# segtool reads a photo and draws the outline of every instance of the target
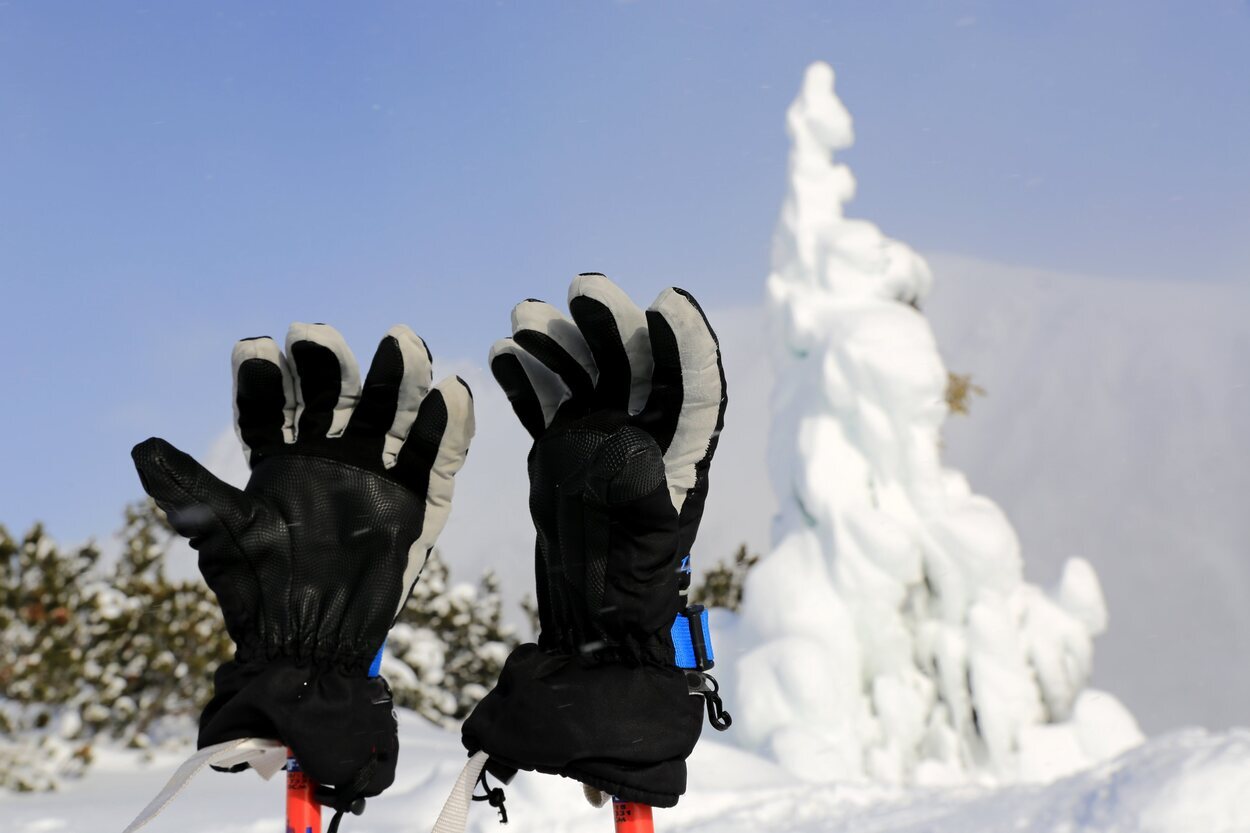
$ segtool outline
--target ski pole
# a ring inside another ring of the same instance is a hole
[[[652,807],[643,803],[622,801],[614,797],[612,801],[614,814],[615,833],[654,833],[652,814]]]
[[[300,768],[298,762],[288,748],[286,791],[286,833],[321,833],[321,806],[314,796],[316,786]]]

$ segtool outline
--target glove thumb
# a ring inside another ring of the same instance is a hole
[[[197,540],[219,528],[234,538],[252,518],[253,510],[250,501],[244,492],[220,480],[191,457],[160,438],[151,438],[135,445],[132,455],[143,488],[167,515],[171,524],[179,534],[190,539],[193,546],[197,546]]]

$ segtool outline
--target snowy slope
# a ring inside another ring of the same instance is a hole
[[[1215,735],[1195,730],[1155,739],[1095,769],[1047,785],[1004,788],[901,789],[859,782],[818,785],[796,783],[771,763],[705,737],[691,759],[691,789],[675,809],[656,811],[656,830],[717,833],[999,833],[1231,833],[1250,830],[1250,730]],[[54,794],[0,795],[0,815],[5,833],[116,833],[154,795],[177,764],[176,755],[164,754],[156,763],[143,763],[134,752],[109,753],[86,778]],[[464,760],[457,737],[405,714],[401,727],[402,761],[398,783],[383,796],[372,800],[364,816],[344,820],[343,833],[422,833],[429,830]],[[145,830],[151,833],[269,833],[281,829],[282,789],[278,782],[265,783],[250,773],[231,775],[206,772]],[[472,807],[470,830],[505,833],[604,833],[612,828],[609,813],[586,806],[576,783],[555,777],[522,773],[507,790],[510,825],[500,828],[491,809],[480,803]]]

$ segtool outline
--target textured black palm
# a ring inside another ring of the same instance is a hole
[[[199,466],[162,440],[150,440],[135,448],[134,456],[146,488],[168,514],[172,524],[199,553],[200,570],[220,601],[229,633],[238,647],[238,660],[245,664],[281,657],[363,674],[384,640],[404,590],[403,577],[411,546],[421,533],[424,503],[416,494],[383,474],[340,461],[300,453],[272,454],[257,465],[244,492],[204,497],[202,484],[191,482]]]
[[[661,451],[654,437],[632,423],[623,411],[598,411],[571,423],[554,425],[536,440],[529,458],[530,507],[537,533],[536,579],[541,623],[540,647],[578,654],[590,661],[622,659],[672,665],[672,647],[663,637],[681,606],[678,584],[678,517],[669,497]]]

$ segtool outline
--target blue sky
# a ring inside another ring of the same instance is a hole
[[[671,282],[688,287],[711,307],[757,301],[785,176],[784,110],[810,60],[829,60],[856,123],[857,145],[844,156],[861,183],[854,211],[914,246],[1033,266],[1148,279],[1243,282],[1250,270],[1250,7],[1244,2],[1063,2],[643,3],[526,3],[216,4],[0,2],[0,377],[6,397],[0,443],[0,522],[17,531],[40,518],[67,541],[116,528],[123,503],[140,495],[127,455],[133,442],[155,433],[200,453],[229,422],[229,347],[238,336],[283,333],[291,319],[328,321],[341,327],[364,361],[389,324],[408,322],[443,356],[482,358],[522,296],[560,298],[573,272],[601,269],[646,299]]]

